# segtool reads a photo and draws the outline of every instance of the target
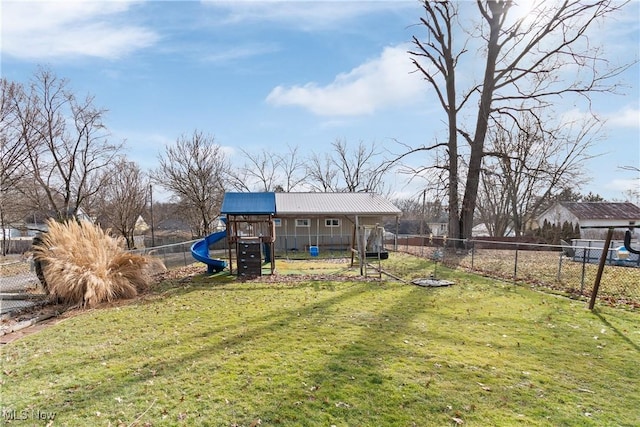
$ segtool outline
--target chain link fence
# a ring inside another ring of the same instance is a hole
[[[191,246],[198,240],[189,241],[165,245],[147,248],[132,250],[132,253],[153,257],[161,260],[168,269],[190,265],[196,261],[192,256],[190,250]]]
[[[23,255],[10,255],[0,262],[0,316],[4,316],[45,303],[46,297],[36,273],[32,258],[28,256],[31,246],[27,246]],[[189,241],[143,249],[139,249],[132,252],[160,259],[168,269],[187,266],[197,261],[191,256],[190,248],[197,240]],[[212,250],[225,250],[224,244],[219,247],[212,247]]]
[[[17,311],[36,306],[42,302],[44,294],[39,286],[39,281],[36,275],[30,260],[20,257],[10,257],[0,264],[0,316]]]
[[[395,247],[399,251],[431,259],[451,268],[463,268],[483,275],[525,284],[586,298],[591,295],[597,272],[599,260],[604,249],[602,241],[574,241],[572,245],[550,245],[522,242],[503,242],[483,239],[458,241],[436,237],[413,235],[402,235],[391,241],[387,240],[386,247],[390,249]],[[607,259],[598,293],[598,302],[640,309],[640,256],[621,252],[621,242],[613,242],[607,250]],[[32,295],[38,293],[39,283],[31,260],[23,256],[17,256],[0,264],[0,314],[34,304]],[[189,265],[195,262],[189,250],[196,240],[136,250],[132,252],[159,258],[170,269]],[[227,249],[226,239],[211,247],[212,254],[218,253],[223,256]],[[26,294],[22,300],[8,294]]]
[[[522,242],[505,242],[490,240],[461,240],[415,235],[398,236],[394,243],[399,251],[431,259],[451,268],[463,268],[483,275],[561,292],[577,297],[587,298],[591,296],[598,269],[598,264],[604,248],[604,241],[575,241],[571,244],[551,245]],[[640,259],[637,255],[626,252],[621,242],[613,242],[606,250],[607,254],[606,263],[598,292],[598,302],[640,309]],[[387,247],[393,246],[387,242]]]

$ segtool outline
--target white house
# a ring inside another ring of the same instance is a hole
[[[635,225],[640,225],[640,208],[632,203],[628,202],[557,202],[537,217],[538,226],[542,227],[545,221],[553,225],[561,226],[566,222],[574,226],[578,224],[580,228],[582,239],[603,239],[606,234],[606,227],[620,227],[622,228]]]

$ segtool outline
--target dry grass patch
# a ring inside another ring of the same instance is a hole
[[[147,289],[152,281],[151,273],[161,267],[158,260],[130,253],[123,249],[122,239],[113,238],[99,227],[84,221],[71,221],[60,223],[51,220],[47,223],[49,232],[43,234],[41,243],[33,247],[34,259],[42,265],[42,272],[45,280],[44,288],[52,297],[66,303],[92,307],[100,303],[123,298],[132,298]]]

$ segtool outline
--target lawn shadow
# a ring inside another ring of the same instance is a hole
[[[606,319],[603,314],[597,311],[592,312],[601,320],[603,324],[609,328],[619,336],[622,340],[628,344],[637,351],[640,352],[640,345],[639,345],[633,341],[619,329],[617,328]]]
[[[360,337],[356,340],[345,340],[339,350],[331,353],[321,366],[308,366],[309,371],[298,381],[309,386],[306,390],[290,390],[273,408],[264,408],[263,414],[267,419],[272,418],[276,423],[291,424],[304,424],[305,418],[304,409],[314,412],[320,411],[330,416],[333,421],[360,423],[363,417],[371,417],[370,420],[382,421],[383,425],[389,422],[400,422],[391,414],[372,414],[358,407],[361,402],[370,400],[374,395],[383,398],[386,402],[376,402],[370,406],[384,408],[391,397],[378,392],[369,394],[365,392],[372,388],[386,387],[391,389],[398,386],[396,378],[390,378],[384,372],[387,367],[384,361],[400,359],[400,353],[405,357],[413,359],[420,358],[428,359],[429,355],[413,350],[410,343],[399,344],[394,334],[403,330],[424,308],[415,305],[416,301],[421,301],[436,290],[416,287],[382,311],[374,314],[367,321],[369,325],[359,327]],[[385,337],[384,345],[379,342],[380,337]]]
[[[180,340],[201,343],[200,347],[184,351],[168,360],[155,357],[127,368],[130,374],[117,381],[87,382],[79,372],[91,367],[86,360],[79,360],[75,365],[66,365],[65,369],[72,375],[78,377],[78,382],[71,386],[78,398],[73,400],[62,388],[57,395],[64,400],[57,402],[50,402],[52,406],[63,408],[72,406],[74,411],[81,411],[99,401],[108,401],[123,395],[128,395],[127,391],[141,387],[147,382],[157,380],[157,376],[171,376],[172,373],[198,362],[232,350],[254,340],[258,340],[262,335],[288,327],[306,316],[311,316],[314,312],[330,310],[332,306],[339,304],[370,290],[369,283],[357,283],[335,295],[302,308],[297,307],[287,310],[280,310],[275,314],[270,312],[260,317],[252,318],[250,324],[237,324],[230,327],[226,325],[208,327],[205,332],[190,334],[187,329]],[[176,338],[169,333],[165,339],[157,338],[152,342],[145,343],[145,352],[151,356],[169,346],[175,345]],[[111,361],[121,364],[127,359],[122,356],[131,350],[125,345],[119,344],[107,355],[99,360],[103,365],[110,365]],[[196,290],[203,290],[214,293],[224,291],[244,292],[258,290],[258,287],[244,287],[240,289],[213,287],[204,285],[186,289],[170,296],[178,295]],[[212,340],[224,332],[226,338]],[[261,288],[275,290],[276,286]],[[287,287],[277,289],[287,291]]]

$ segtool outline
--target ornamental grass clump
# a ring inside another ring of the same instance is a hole
[[[80,305],[84,307],[92,307],[103,302],[131,298],[148,289],[152,280],[152,271],[158,268],[160,263],[151,258],[126,252],[122,246],[122,239],[112,237],[99,227],[86,221],[69,221],[61,223],[52,220],[48,221],[48,232],[44,233],[39,243],[34,246],[34,260],[40,263],[44,288],[53,297],[64,303]]]

